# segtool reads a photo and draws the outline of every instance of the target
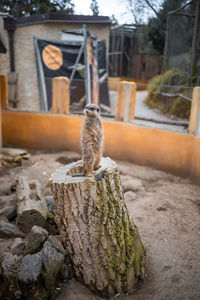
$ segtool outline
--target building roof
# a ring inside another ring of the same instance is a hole
[[[90,23],[94,23],[109,24],[110,22],[109,17],[107,16],[96,16],[76,15],[71,15],[63,13],[51,13],[47,14],[40,14],[22,17],[16,19],[16,27],[43,23],[53,22],[72,23],[86,23],[86,24]]]

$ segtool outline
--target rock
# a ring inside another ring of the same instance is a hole
[[[66,253],[66,252],[62,244],[59,239],[59,235],[58,237],[51,235],[48,237],[48,240],[57,251],[65,255]]]
[[[16,255],[14,255],[10,253],[4,253],[4,255],[2,259],[1,268],[3,277],[8,286],[9,291],[11,295],[15,296],[14,299],[20,297],[21,293],[18,282],[18,268],[19,260],[20,258]]]
[[[47,220],[45,228],[48,230],[49,234],[56,235],[60,234],[59,233],[57,225],[55,221],[55,216],[52,214],[48,213],[47,218]]]
[[[25,245],[22,240],[21,238],[16,238],[14,241],[13,245],[11,246],[11,250],[12,254],[21,255],[23,255],[25,247]]]
[[[45,286],[47,289],[52,287],[56,280],[57,275],[61,268],[64,261],[65,256],[63,252],[64,248],[59,246],[61,243],[54,237],[52,238],[48,238],[48,239],[44,244],[43,248],[41,252],[42,261],[43,263],[44,269],[42,273],[42,276],[45,282]],[[53,247],[55,246],[56,248]]]
[[[168,208],[164,207],[159,206],[157,209],[159,211],[167,211],[167,209]]]
[[[20,263],[19,270],[19,280],[23,282],[24,283],[36,282],[40,274],[42,266],[42,261],[40,253],[37,254],[33,254],[33,255],[28,254],[22,258],[21,265]]]
[[[10,223],[3,220],[0,220],[0,237],[24,237],[25,235],[26,234],[22,233],[16,225]]]
[[[22,159],[28,159],[30,155],[30,154],[27,153],[26,150],[21,149],[3,148],[1,148],[0,151],[0,159],[2,166],[7,167],[13,167],[20,166],[21,164]]]
[[[129,191],[125,193],[124,194],[125,201],[132,201],[136,199],[136,193],[132,192],[133,191]]]
[[[10,205],[5,207],[1,209],[0,210],[0,215],[2,215],[6,216],[6,217],[9,221],[13,221],[17,216],[16,207],[12,205]]]
[[[59,272],[59,279],[64,280],[68,280],[72,279],[73,275],[73,274],[71,266],[64,263],[64,265],[63,263]]]
[[[38,234],[46,236],[47,239],[48,236],[49,235],[47,230],[42,227],[38,226],[39,225],[34,225],[31,229],[31,233],[34,234]]]
[[[48,211],[50,214],[54,215],[54,200],[53,196],[45,196],[44,199],[46,202]]]
[[[37,252],[41,250],[44,242],[47,240],[49,233],[48,235],[48,231],[43,228],[39,226],[35,225],[36,226],[33,226],[31,230],[31,234],[29,236],[27,246],[25,252],[27,254],[32,254]]]
[[[124,192],[131,191],[136,192],[140,190],[144,190],[144,188],[140,179],[134,178],[135,179],[130,179],[129,175],[127,180],[125,175],[122,180],[122,184],[123,190]]]

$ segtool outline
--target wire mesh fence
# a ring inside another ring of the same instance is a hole
[[[186,82],[196,83],[199,84],[200,82],[200,55],[199,57],[200,43],[199,45],[200,39],[198,30],[200,19],[200,12],[199,1],[194,0],[188,2],[183,7],[169,13],[167,23],[167,31],[165,45],[165,62],[168,69],[177,68],[182,72]]]

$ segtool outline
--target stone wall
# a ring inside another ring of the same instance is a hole
[[[15,32],[15,61],[16,73],[18,73],[17,95],[18,105],[18,109],[23,110],[40,111],[39,89],[37,69],[34,45],[34,36],[38,38],[55,39],[61,39],[61,30],[69,30],[82,27],[82,24],[74,23],[58,23],[46,23],[30,25],[18,27]],[[109,24],[87,24],[87,27],[90,32],[97,36],[98,40],[106,39],[107,47],[108,51],[109,39]],[[0,54],[0,74],[7,74],[9,71],[9,57],[8,53],[6,54]],[[6,42],[6,46],[8,43],[8,39],[7,32],[1,26],[0,30]]]

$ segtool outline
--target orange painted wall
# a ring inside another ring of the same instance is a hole
[[[104,155],[109,156],[114,159],[125,160],[143,165],[152,166],[167,171],[184,176],[190,176],[200,182],[200,138],[190,135],[173,132],[152,128],[145,128],[126,123],[104,120],[105,150]],[[71,150],[80,151],[80,134],[82,117],[72,115],[46,114],[22,112],[13,112],[4,110],[2,114],[3,118],[3,139],[4,145],[16,147],[40,149]]]

